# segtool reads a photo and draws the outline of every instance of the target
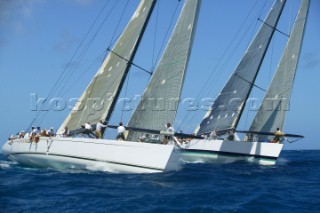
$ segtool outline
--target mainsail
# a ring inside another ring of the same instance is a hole
[[[255,80],[272,37],[286,1],[284,0],[276,0],[268,15],[254,39],[246,51],[242,59],[213,104],[211,108],[207,113],[196,130],[195,133],[199,135],[204,134],[209,134],[214,131],[221,131],[236,128],[244,108],[247,99],[252,89]]]
[[[201,0],[186,0],[169,42],[168,43],[160,61],[144,93],[140,102],[128,123],[128,127],[145,128],[150,129],[161,130],[167,122],[173,123],[175,118],[184,80],[192,44],[198,16]],[[141,133],[130,131],[126,140],[136,141]]]
[[[122,34],[108,56],[106,58],[89,85],[86,89],[73,109],[61,126],[58,132],[62,132],[65,126],[72,130],[78,129],[83,123],[88,122],[94,124],[98,122],[99,120],[108,121],[111,115],[117,99],[119,95],[132,61],[134,57],[147,24],[155,4],[156,0],[142,0]]]
[[[305,29],[310,0],[302,0],[300,8],[291,34],[286,46],[285,51],[277,68],[277,70],[269,87],[263,101],[261,106],[258,111],[250,127],[249,131],[264,132],[274,132],[278,128],[283,129],[284,121],[286,112],[289,108],[290,98],[292,91],[293,84],[295,77],[297,67]],[[257,135],[256,138],[258,140],[264,140],[271,136]]]

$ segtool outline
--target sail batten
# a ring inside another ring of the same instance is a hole
[[[223,130],[236,128],[248,98],[253,86],[264,57],[271,40],[284,7],[286,0],[276,0],[264,22],[255,37],[252,41],[238,65],[233,73],[213,104],[210,111],[205,116],[195,131],[196,134],[207,134],[216,131],[218,132]]]
[[[289,110],[290,99],[299,59],[306,23],[310,1],[311,0],[302,0],[300,8],[290,37],[288,41],[281,59],[274,76],[259,109],[250,127],[250,131],[263,132],[274,132],[278,128],[283,129],[286,112]],[[270,136],[262,135],[256,135],[255,140],[263,140],[270,139]]]
[[[62,132],[65,126],[72,130],[77,130],[84,122],[89,122],[93,124],[98,123],[99,120],[108,121],[111,115],[130,67],[132,61],[134,57],[143,34],[146,27],[155,4],[156,0],[142,0],[125,29],[121,35],[113,48],[105,59],[98,71],[88,86],[71,112],[58,130],[58,132]],[[119,55],[113,54],[113,52],[118,54]]]
[[[139,104],[135,110],[127,126],[131,127],[153,129],[160,130],[164,129],[164,124],[168,123],[173,123],[175,118],[183,84],[193,41],[201,0],[186,0],[170,39],[150,81],[143,95]],[[127,139],[133,141],[137,141],[141,133],[132,131],[130,131],[128,135]]]

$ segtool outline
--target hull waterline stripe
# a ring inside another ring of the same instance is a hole
[[[242,156],[252,157],[259,158],[274,160],[277,160],[278,157],[265,156],[261,155],[248,154],[240,153],[225,152],[221,151],[214,151],[206,150],[188,149],[182,149],[182,154],[185,153],[189,154],[187,153],[194,154],[192,153],[211,154],[215,154],[227,156],[233,157]]]

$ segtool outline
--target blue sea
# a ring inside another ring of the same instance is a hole
[[[264,166],[240,161],[227,164],[206,164],[202,163],[186,164],[178,171],[152,174],[116,174],[99,171],[67,171],[61,172],[49,169],[38,169],[22,167],[6,159],[4,155],[0,154],[0,212],[4,213],[25,212],[105,212],[221,212],[296,212],[301,213],[320,212],[320,150],[315,151],[283,151],[276,166]]]

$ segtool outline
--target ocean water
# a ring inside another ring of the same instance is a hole
[[[182,169],[178,171],[153,174],[116,174],[99,171],[76,171],[72,170],[61,172],[49,169],[36,169],[22,167],[8,160],[1,153],[0,158],[0,212],[95,212],[241,212],[296,212],[301,213],[320,212],[320,150],[315,151],[283,151],[276,166],[263,166],[242,161],[225,164],[207,164],[199,163],[183,165]]]

